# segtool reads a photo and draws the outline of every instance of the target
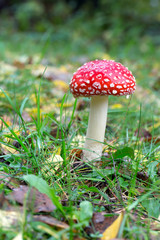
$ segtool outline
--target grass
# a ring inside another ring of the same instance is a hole
[[[151,38],[135,39],[126,45],[113,45],[110,41],[110,46],[107,50],[103,41],[95,40],[91,43],[89,36],[83,39],[80,35],[88,29],[72,31],[70,24],[65,32],[62,28],[54,34],[50,28],[45,34],[25,33],[13,32],[10,39],[11,31],[3,31],[0,40],[0,50],[1,58],[6,65],[2,65],[3,72],[0,79],[2,89],[0,114],[2,123],[0,133],[1,153],[0,170],[21,181],[25,180],[49,196],[57,208],[51,215],[69,224],[69,229],[59,230],[46,224],[33,221],[34,214],[30,215],[24,204],[23,220],[16,229],[2,229],[0,235],[2,239],[13,239],[18,233],[22,233],[24,239],[76,239],[76,236],[88,239],[97,239],[99,234],[96,230],[89,236],[85,230],[94,212],[106,212],[114,214],[125,209],[125,214],[118,236],[127,239],[159,239],[159,222],[158,218],[160,214],[159,203],[160,190],[159,185],[159,163],[160,159],[159,142],[154,140],[160,136],[160,129],[155,125],[159,120],[159,109],[154,101],[148,101],[148,96],[158,95],[159,91],[154,91],[153,86],[156,81],[159,68],[157,64],[160,52],[160,48],[155,48]],[[74,101],[70,93],[59,94],[59,90],[53,93],[53,83],[44,77],[39,78],[32,74],[32,69],[40,65],[43,59],[47,62],[43,66],[44,76],[46,65],[55,65],[59,71],[63,67],[72,74],[84,59],[89,60],[97,57],[102,58],[107,57],[124,63],[135,73],[138,84],[146,94],[146,99],[136,94],[128,101],[125,97],[117,98],[109,97],[109,108],[104,155],[100,168],[91,167],[93,172],[88,172],[78,169],[70,155],[74,148],[82,148],[88,120],[89,99],[84,99],[82,110],[77,111],[77,105],[82,100]],[[33,58],[29,66],[25,61],[24,68],[16,67],[12,70],[14,60],[19,60],[21,56]],[[153,135],[150,140],[136,136],[135,131],[140,131],[143,127]],[[63,164],[57,169],[57,163],[54,156],[58,153],[63,158]],[[1,183],[0,191],[6,195],[10,192],[6,184]],[[46,103],[55,103],[54,107],[45,112]],[[30,121],[26,120],[24,116],[25,112],[29,113]],[[41,184],[35,185],[35,178],[39,180]],[[66,107],[67,103],[72,103],[72,107]],[[154,54],[154,59],[151,63],[150,59]],[[55,107],[58,101],[60,107]],[[147,89],[149,83],[151,90]],[[116,103],[121,104],[118,108]],[[54,134],[51,132],[55,129]]]

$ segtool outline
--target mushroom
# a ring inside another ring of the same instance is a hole
[[[75,98],[80,96],[87,97],[91,97],[90,110],[88,126],[86,138],[83,151],[82,160],[87,162],[100,159],[102,155],[103,146],[106,124],[107,120],[108,102],[108,95],[118,96],[127,95],[134,93],[136,86],[135,79],[130,71],[120,63],[118,63],[112,60],[97,60],[86,63],[77,70],[73,75],[72,79],[70,83],[70,90]]]

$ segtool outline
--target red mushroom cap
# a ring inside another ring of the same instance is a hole
[[[94,60],[96,61],[91,61],[87,63],[86,63],[77,70],[78,71],[73,74],[73,77],[70,83],[70,90],[74,96],[75,97],[83,96],[88,97],[95,95],[116,95],[114,96],[128,95],[133,94],[136,88],[136,84],[135,79],[130,71],[125,67],[123,65],[112,60]]]

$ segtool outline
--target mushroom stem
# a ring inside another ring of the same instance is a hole
[[[88,126],[85,144],[84,145],[85,150],[83,150],[83,154],[82,159],[83,160],[87,162],[92,161],[96,158],[96,161],[100,159],[102,154],[104,138],[106,125],[107,120],[108,102],[108,97],[107,95],[105,96],[95,96],[91,97],[90,111],[89,118]]]

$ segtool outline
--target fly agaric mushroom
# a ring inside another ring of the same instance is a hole
[[[97,60],[86,63],[77,70],[73,75],[73,77],[70,83],[70,90],[74,97],[81,97],[79,96],[87,97],[91,97],[90,111],[89,118],[87,133],[83,153],[82,160],[87,161],[91,161],[94,159],[98,159],[101,157],[102,153],[105,131],[107,119],[108,103],[108,95],[118,96],[129,95],[135,92],[136,86],[135,79],[130,71],[125,67],[123,65],[112,60]]]

